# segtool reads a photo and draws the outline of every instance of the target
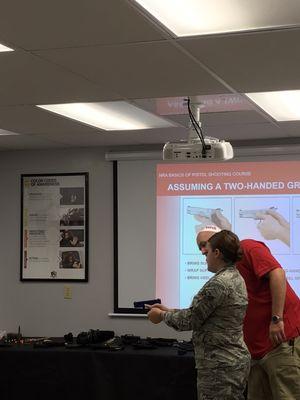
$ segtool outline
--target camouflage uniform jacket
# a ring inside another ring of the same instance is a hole
[[[242,327],[248,301],[246,287],[243,279],[237,270],[234,265],[230,265],[215,274],[203,287],[195,296],[190,307],[186,309],[170,311],[165,313],[164,320],[167,325],[177,330],[182,331],[192,330],[196,364],[196,368],[207,367],[233,366],[241,364],[248,363],[250,358],[248,350],[244,342]]]

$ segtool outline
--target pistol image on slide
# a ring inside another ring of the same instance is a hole
[[[260,220],[259,214],[266,214],[268,210],[275,210],[278,208],[274,207],[269,207],[271,208],[265,209],[250,210],[248,209],[240,209],[239,212],[239,217],[242,218],[249,218],[257,220]]]
[[[217,209],[209,208],[205,208],[197,207],[187,206],[187,213],[193,215],[200,215],[202,216],[210,219],[213,214],[218,210],[219,211],[224,211],[220,208],[215,208]]]

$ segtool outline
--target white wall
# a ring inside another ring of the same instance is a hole
[[[29,151],[0,152],[0,183],[1,187],[0,208],[0,224],[1,228],[0,241],[0,330],[16,332],[20,324],[23,336],[61,336],[71,331],[75,335],[82,331],[93,329],[114,330],[118,335],[129,333],[144,336],[189,338],[189,334],[178,334],[162,324],[153,325],[143,318],[112,318],[107,315],[113,311],[113,175],[112,164],[104,160],[104,150],[97,148],[86,148],[73,150]],[[20,174],[66,173],[67,172],[89,172],[89,283],[39,282],[20,282],[20,194]],[[73,296],[71,300],[64,299],[63,292],[64,285],[71,286]]]

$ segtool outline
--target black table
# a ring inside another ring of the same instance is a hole
[[[7,400],[28,399],[33,400],[78,400],[178,400],[196,400],[196,373],[193,353],[189,352],[180,356],[176,347],[162,347],[155,349],[135,349],[131,346],[127,346],[121,351],[98,350],[88,348],[68,349],[63,347],[35,348],[31,345],[15,345],[8,348],[0,348],[0,400]]]

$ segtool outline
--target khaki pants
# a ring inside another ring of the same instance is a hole
[[[300,337],[298,337],[293,341],[285,342],[266,355],[260,360],[253,360],[251,367],[248,384],[248,400],[300,400]]]

